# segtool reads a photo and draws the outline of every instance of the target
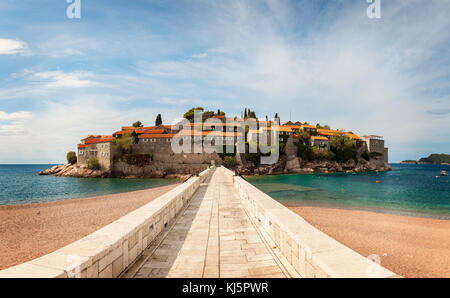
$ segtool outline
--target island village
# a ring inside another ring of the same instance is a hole
[[[295,173],[361,172],[391,170],[388,161],[388,151],[381,136],[369,135],[359,136],[350,131],[332,129],[327,125],[312,125],[306,122],[292,121],[280,123],[277,114],[273,121],[257,119],[254,112],[246,109],[239,117],[227,117],[223,111],[204,112],[202,108],[194,108],[185,114],[184,121],[173,125],[163,124],[159,114],[153,126],[144,126],[139,120],[131,126],[124,126],[110,135],[89,135],[81,140],[77,147],[76,157],[66,165],[53,167],[40,173],[61,176],[88,177],[144,177],[148,178],[177,177],[199,173],[212,163],[225,166],[243,175],[263,175]],[[276,160],[269,163],[260,162],[264,157],[271,154],[276,149]],[[201,116],[194,120],[194,113]]]

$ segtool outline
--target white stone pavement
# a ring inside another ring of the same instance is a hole
[[[195,193],[189,205],[161,240],[147,249],[142,256],[127,272],[124,277],[144,278],[149,277],[237,277],[289,277],[289,274],[250,220],[240,202],[230,176],[225,174],[223,168],[217,168],[210,179],[206,180]]]

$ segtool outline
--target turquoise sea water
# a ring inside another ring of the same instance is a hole
[[[86,197],[139,190],[172,184],[178,181],[174,179],[131,179],[97,178],[76,178],[68,177],[38,176],[37,173],[52,166],[53,165],[0,165],[0,205],[6,205],[44,202]]]
[[[445,170],[450,174],[450,165],[412,165],[392,164],[392,171],[387,172],[348,174],[343,173],[325,174],[302,174],[250,177],[245,177],[248,181],[272,197],[283,203],[295,205],[338,207],[367,210],[373,210],[390,213],[403,214],[408,214],[450,219],[450,176],[439,176],[441,170]]]

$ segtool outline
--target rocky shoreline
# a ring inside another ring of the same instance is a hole
[[[335,161],[302,161],[300,157],[290,158],[283,156],[277,164],[269,165],[263,165],[255,166],[249,163],[237,166],[234,170],[240,175],[249,176],[288,174],[295,174],[300,173],[304,174],[321,173],[337,173],[341,172],[350,173],[364,172],[383,171],[389,171],[391,168],[388,163],[382,163],[376,160],[372,161],[359,160],[357,163],[352,159],[345,163],[339,163]],[[65,164],[66,165],[57,165],[37,173],[40,175],[50,175],[66,177],[89,178],[173,178],[185,180],[191,175],[195,175],[198,171],[193,169],[190,173],[169,173],[163,170],[155,171],[147,174],[137,173],[133,175],[117,173],[112,173],[108,171],[94,170],[89,170],[86,166]]]
[[[116,175],[108,171],[96,170],[92,170],[87,168],[86,166],[74,164],[75,165],[67,164],[62,165],[56,165],[48,169],[38,172],[38,175],[49,175],[65,177],[86,178],[159,178],[176,179],[185,180],[191,175],[187,174],[169,174],[164,171],[155,171],[150,174],[146,175],[136,174],[138,175]]]
[[[380,171],[388,171],[392,170],[388,163],[382,163],[376,160],[372,161],[359,160],[357,163],[352,159],[344,163],[339,163],[335,161],[303,161],[298,157],[288,159],[286,156],[281,158],[279,162],[273,165],[261,165],[256,167],[252,165],[240,166],[236,168],[237,173],[241,175],[248,176],[270,175],[287,174],[301,174],[324,173],[337,173],[341,172],[348,173],[369,172]]]

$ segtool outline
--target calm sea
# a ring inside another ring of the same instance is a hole
[[[0,165],[0,205],[5,205],[44,202],[86,197],[139,190],[172,184],[178,180],[172,179],[125,179],[103,178],[76,178],[68,177],[38,176],[37,173],[52,166],[53,165]]]
[[[450,176],[439,176],[442,169],[450,173],[450,165],[412,165],[392,164],[392,171],[387,172],[348,174],[343,173],[329,174],[301,174],[255,177],[247,177],[248,181],[272,197],[283,203],[302,206],[322,206],[369,210],[398,214],[406,214],[450,219]]]

